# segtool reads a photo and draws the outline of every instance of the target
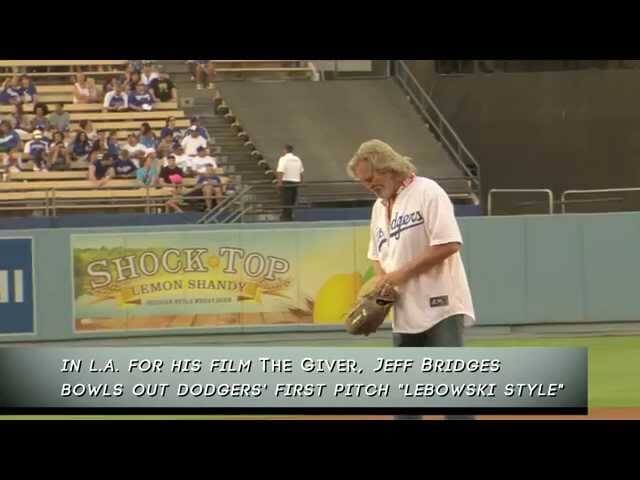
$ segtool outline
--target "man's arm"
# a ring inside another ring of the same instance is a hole
[[[399,269],[395,271],[381,276],[377,283],[377,287],[385,283],[389,283],[395,286],[401,285],[410,279],[427,271],[443,262],[449,257],[459,251],[461,247],[460,243],[455,242],[447,244],[437,245],[428,247],[419,255]]]

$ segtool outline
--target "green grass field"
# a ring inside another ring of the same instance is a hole
[[[603,336],[597,337],[520,338],[516,339],[485,339],[468,341],[466,345],[472,347],[533,347],[537,346],[556,347],[587,347],[589,351],[589,407],[640,407],[640,336]],[[133,417],[77,416],[72,418],[95,419],[109,418],[172,419],[186,418],[195,419],[219,419],[225,417],[215,416],[177,416],[165,417],[146,415]],[[0,419],[62,419],[70,417],[56,416],[0,416]],[[329,343],[320,342],[296,343],[292,341],[289,346],[336,346]],[[373,347],[389,346],[388,342],[360,342],[352,346]]]

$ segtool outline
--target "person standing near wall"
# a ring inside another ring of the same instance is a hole
[[[368,258],[372,261],[377,277],[376,287],[397,288],[399,298],[394,307],[393,330],[393,345],[400,347],[463,347],[463,328],[476,322],[471,294],[460,252],[463,242],[452,204],[446,192],[433,180],[416,175],[416,170],[410,158],[400,155],[387,144],[379,140],[371,140],[362,144],[347,165],[348,174],[377,196],[372,212]],[[414,416],[400,416],[404,419],[420,419]]]
[[[302,183],[304,169],[303,164],[300,158],[293,154],[294,149],[292,145],[285,145],[284,150],[284,155],[279,159],[277,169],[277,184],[281,191],[281,199],[284,207],[281,217],[281,221],[292,221],[293,217],[293,207],[296,203],[298,192],[298,186]]]

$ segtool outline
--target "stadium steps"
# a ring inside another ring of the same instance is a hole
[[[216,91],[207,89],[198,90],[194,81],[190,79],[188,67],[183,61],[163,61],[164,71],[170,75],[178,90],[181,107],[189,117],[198,115],[201,123],[215,140],[215,156],[220,159],[221,166],[224,165],[230,175],[240,182],[269,182],[274,178],[273,173],[266,172],[266,168],[258,164],[261,157],[257,153],[251,154],[256,149],[251,145],[247,145],[247,135],[239,136],[241,128],[234,124],[235,120],[226,115],[228,109],[216,109],[223,101],[216,97]],[[250,196],[252,202],[270,202],[279,201],[279,194],[275,187],[267,185],[270,189],[262,189],[257,193]],[[246,217],[242,221],[271,221],[269,215],[260,217],[254,215]]]

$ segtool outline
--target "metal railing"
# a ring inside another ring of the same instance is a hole
[[[554,205],[553,196],[553,192],[549,189],[491,189],[488,194],[487,205],[487,215],[490,216],[492,215],[493,200],[493,194],[498,193],[546,193],[548,197],[548,203],[549,214],[553,214],[553,203]]]
[[[404,61],[398,60],[394,62],[395,76],[411,99],[426,119],[447,151],[471,179],[474,190],[479,191],[480,187],[480,166],[476,160],[426,92],[421,86]],[[474,173],[470,167],[476,169]]]
[[[567,201],[567,196],[573,194],[580,194],[603,193],[614,193],[629,192],[640,191],[640,188],[636,187],[631,187],[629,188],[619,188],[597,189],[567,190],[562,193],[561,198],[561,213],[566,213],[566,204],[573,202]],[[600,199],[600,201],[604,201],[604,199]]]

